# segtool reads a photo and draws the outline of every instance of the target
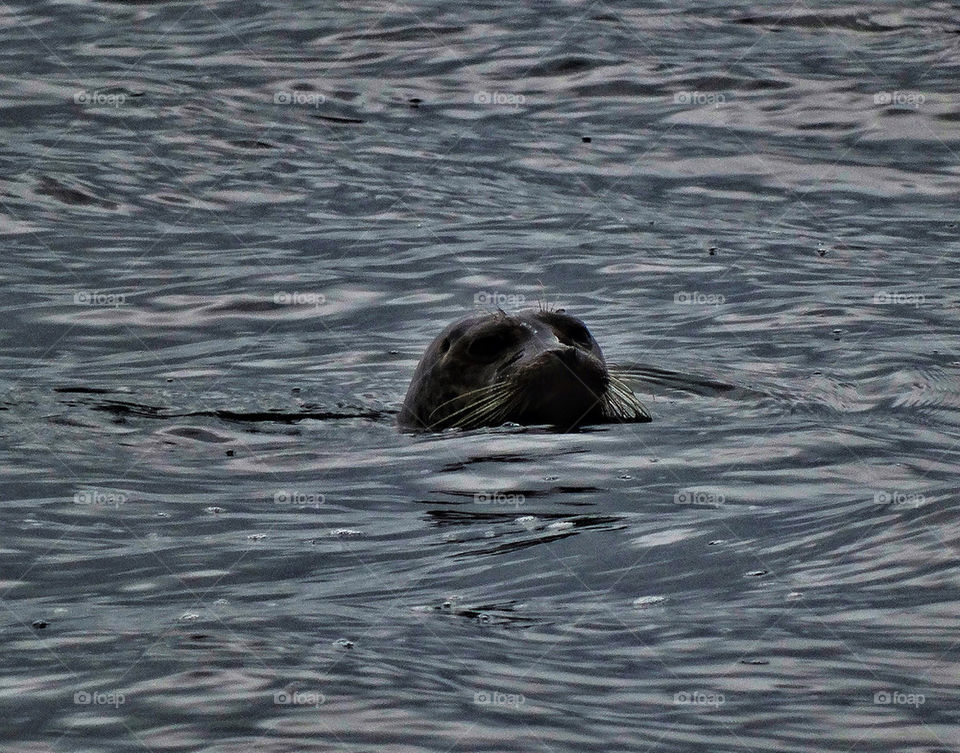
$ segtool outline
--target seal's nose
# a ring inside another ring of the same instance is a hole
[[[546,350],[541,357],[540,362],[554,382],[554,386],[569,396],[582,392],[585,397],[594,397],[605,385],[604,379],[605,371],[595,360],[575,347],[569,346],[563,346]]]
[[[578,365],[581,361],[582,357],[575,347],[565,346],[563,347],[550,349],[547,352],[561,363],[572,368]]]

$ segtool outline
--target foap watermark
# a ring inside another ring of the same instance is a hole
[[[526,703],[525,695],[517,693],[507,693],[499,691],[482,690],[474,692],[474,702],[476,705],[487,706],[511,707],[518,708]]]
[[[474,494],[474,502],[479,505],[508,506],[518,508],[525,503],[525,496],[521,493],[487,492],[478,492]]]
[[[113,293],[101,291],[78,291],[74,293],[73,300],[75,305],[110,307],[116,308],[120,306],[126,305],[126,293]]]
[[[892,505],[900,507],[918,508],[926,503],[926,498],[924,494],[916,492],[909,492],[897,490],[879,490],[874,493],[874,502],[881,505]]]
[[[923,293],[895,291],[877,291],[873,297],[873,303],[877,305],[910,305],[918,307],[926,302],[926,297]]]
[[[318,708],[325,703],[326,699],[323,693],[313,690],[299,690],[295,691],[278,691],[273,694],[273,705],[296,706],[311,706]]]
[[[705,488],[690,488],[678,490],[674,496],[674,504],[682,505],[721,506],[725,504],[726,499],[724,494],[718,490]]]
[[[893,91],[881,91],[874,94],[874,104],[880,106],[892,106],[902,108],[917,109],[926,102],[926,95],[920,92],[895,90]]]
[[[315,507],[325,504],[325,496],[323,493],[298,490],[289,490],[283,489],[275,491],[274,498],[275,504],[282,505],[308,506]]]
[[[274,104],[280,105],[307,106],[317,108],[325,103],[326,97],[322,93],[310,91],[290,90],[279,90],[274,93]]]
[[[75,492],[73,499],[74,503],[78,505],[104,507],[112,507],[117,508],[128,501],[128,495],[122,492],[97,489],[84,489]]]
[[[476,105],[489,105],[513,107],[517,110],[526,103],[526,97],[522,94],[505,92],[489,91],[479,91],[474,94],[473,100]]]
[[[724,304],[726,300],[722,294],[708,293],[697,291],[681,291],[674,294],[674,303],[678,305],[695,305],[706,306],[713,305],[715,306]]]
[[[680,705],[713,708],[718,708],[725,703],[725,697],[723,693],[711,691],[695,690],[691,691],[680,691],[674,694],[673,699],[674,705]]]
[[[95,107],[121,107],[126,101],[126,94],[122,92],[105,92],[97,90],[79,90],[74,93],[73,98],[74,103],[79,105]]]
[[[273,294],[273,301],[275,305],[311,306],[318,307],[326,303],[326,298],[324,294],[311,292],[287,291],[279,291]]]
[[[90,691],[82,690],[74,693],[73,698],[73,704],[78,705],[111,706],[117,708],[126,702],[126,697],[122,692],[116,691]]]
[[[897,690],[882,690],[874,693],[874,704],[879,705],[905,705],[917,707],[925,703],[925,698],[924,694],[918,693],[909,693]]]
[[[524,295],[520,294],[508,294],[496,291],[480,291],[474,294],[474,305],[481,306],[495,307],[505,309],[509,308],[513,309],[522,307],[526,300]]]
[[[713,106],[718,108],[726,102],[726,97],[723,93],[715,92],[687,91],[680,91],[675,93],[673,98],[674,104],[699,107],[708,106]]]

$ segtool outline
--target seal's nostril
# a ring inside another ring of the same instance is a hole
[[[554,349],[548,352],[564,364],[572,365],[576,363],[578,359],[578,354],[575,348],[571,347],[564,347],[566,348]]]

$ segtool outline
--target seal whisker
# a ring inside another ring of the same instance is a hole
[[[508,410],[504,405],[500,407],[489,411],[485,413],[481,413],[471,417],[464,425],[465,428],[474,428],[485,425],[489,426],[493,426],[505,423]]]
[[[638,402],[637,399],[632,391],[620,385],[615,384],[611,386],[611,394],[615,395],[627,402]]]
[[[485,424],[493,424],[503,422],[516,401],[517,395],[516,391],[505,385],[504,391],[492,398],[467,406],[473,410],[461,418],[463,428],[471,428]]]
[[[502,396],[498,396],[483,401],[479,401],[470,405],[465,408],[465,414],[462,420],[471,420],[476,419],[486,414],[492,413],[503,405]]]
[[[473,404],[475,409],[470,415],[475,418],[481,417],[485,414],[494,414],[498,411],[500,411],[509,406],[512,396],[509,389],[504,389],[504,391],[484,401]]]
[[[501,404],[502,399],[509,390],[508,386],[502,382],[495,385],[499,390],[489,390],[484,394],[475,400],[470,402],[445,416],[443,421],[447,421],[457,418],[458,416],[466,418],[478,412],[486,406],[497,405]],[[437,411],[435,410],[431,413],[431,417]],[[458,396],[457,400],[464,396]]]
[[[469,397],[478,393],[492,392],[503,387],[503,383],[498,382],[492,385],[488,385],[459,394],[437,405],[429,414],[428,419],[432,417],[437,411],[454,402]]]
[[[617,377],[610,375],[610,381],[608,387],[607,399],[604,406],[604,412],[613,417],[629,420],[651,420],[650,414],[642,403],[625,383]]]

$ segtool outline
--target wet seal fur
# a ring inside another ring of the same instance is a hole
[[[468,317],[448,325],[428,346],[415,371],[398,418],[399,428],[411,431],[437,431],[453,427],[465,429],[511,422],[524,425],[547,424],[567,431],[586,424],[651,421],[650,415],[626,384],[609,371],[600,347],[582,321],[562,310],[528,309],[510,315],[502,311]]]

